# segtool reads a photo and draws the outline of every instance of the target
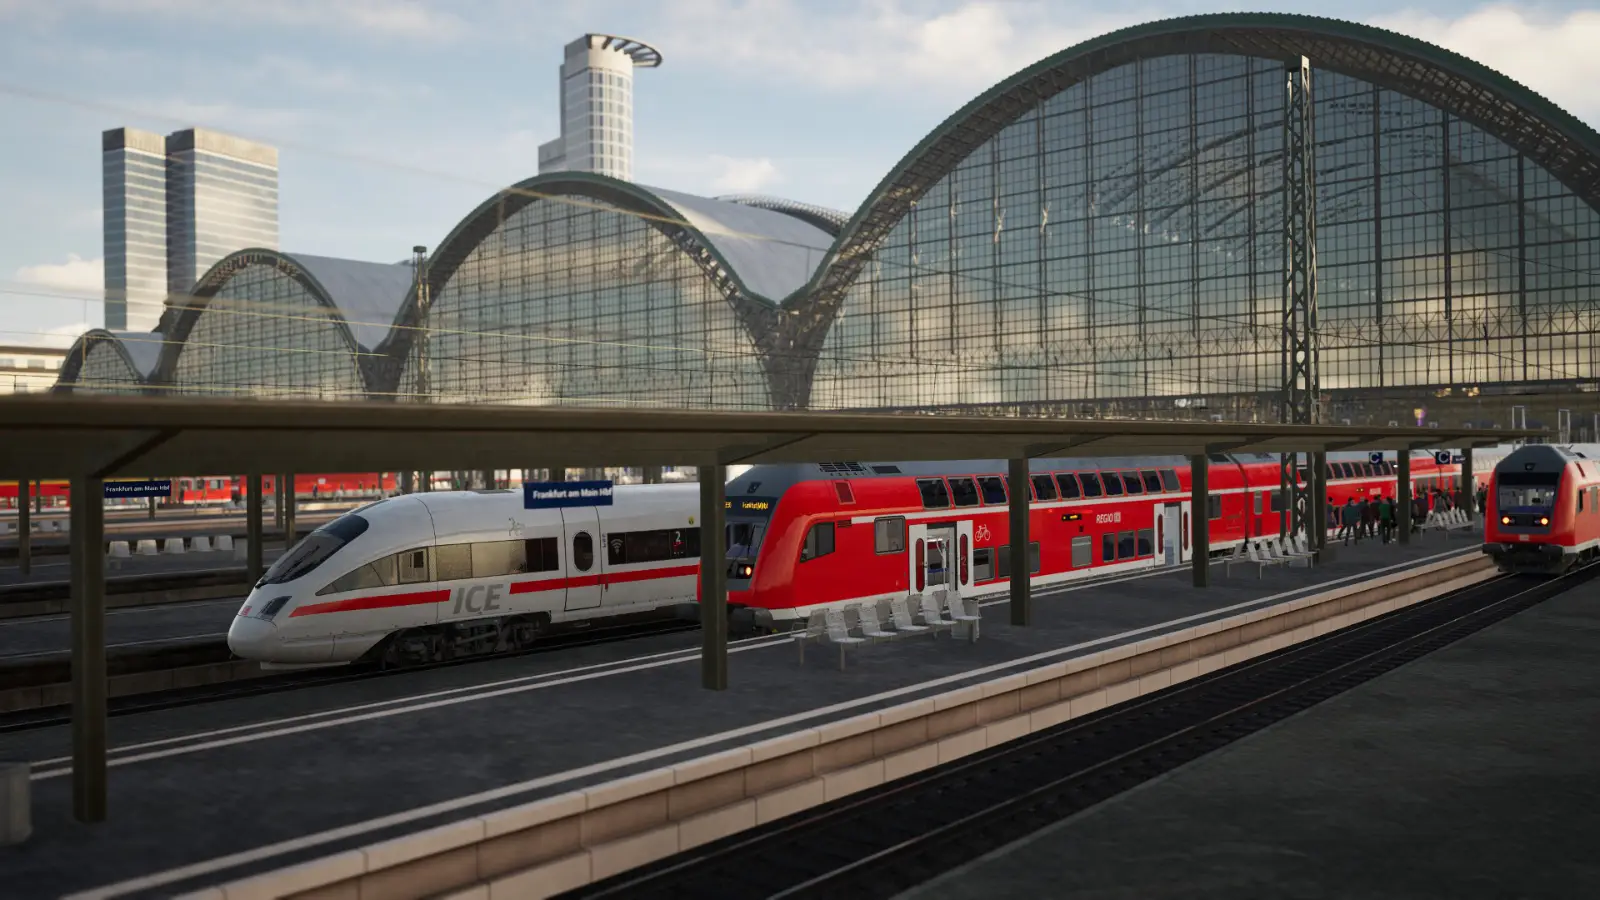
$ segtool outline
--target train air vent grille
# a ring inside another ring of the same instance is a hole
[[[832,475],[867,475],[867,469],[859,463],[851,462],[833,462],[831,463],[820,463],[819,468],[823,474]]]
[[[880,475],[900,474],[902,470],[898,466],[890,465],[875,465],[871,467],[873,472]]]

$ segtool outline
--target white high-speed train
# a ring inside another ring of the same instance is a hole
[[[380,661],[391,664],[430,661],[524,647],[551,624],[661,611],[696,601],[699,565],[698,484],[616,486],[610,505],[525,510],[522,492],[505,490],[422,493],[391,498],[361,508],[322,525],[277,561],[255,586],[228,631],[228,646],[239,657],[279,668]]]

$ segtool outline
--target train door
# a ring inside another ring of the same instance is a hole
[[[926,525],[911,523],[908,528],[908,587],[908,594],[917,594],[927,589],[927,581],[928,529]]]
[[[1192,535],[1191,526],[1192,504],[1188,499],[1179,504],[1178,526],[1179,532],[1180,562],[1187,563],[1192,558]]]
[[[599,545],[600,530],[597,507],[562,508],[563,528],[563,542],[567,580],[565,603],[565,610],[589,609],[601,605],[603,591],[601,575],[603,563]]]
[[[1157,544],[1161,549],[1162,557],[1166,566],[1176,566],[1182,561],[1182,527],[1180,507],[1178,503],[1167,503],[1162,507],[1156,520]]]
[[[953,594],[960,595],[969,591],[972,586],[973,547],[974,525],[971,519],[958,522],[956,526],[956,543],[952,557],[952,575],[949,586]]]
[[[928,543],[925,564],[926,577],[925,581],[928,591],[940,587],[951,588],[955,565],[953,560],[956,550],[956,535],[957,527],[955,523],[928,526]]]

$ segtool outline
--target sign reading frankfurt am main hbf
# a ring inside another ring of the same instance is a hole
[[[104,495],[107,499],[162,497],[170,496],[172,491],[172,483],[170,479],[161,481],[125,482],[104,482]]]
[[[613,481],[560,482],[530,482],[523,485],[524,509],[536,509],[599,506],[611,506],[613,501]]]

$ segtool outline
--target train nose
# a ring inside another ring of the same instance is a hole
[[[227,640],[231,652],[242,659],[251,660],[268,660],[276,643],[276,627],[273,623],[256,618],[237,615],[229,629]]]

